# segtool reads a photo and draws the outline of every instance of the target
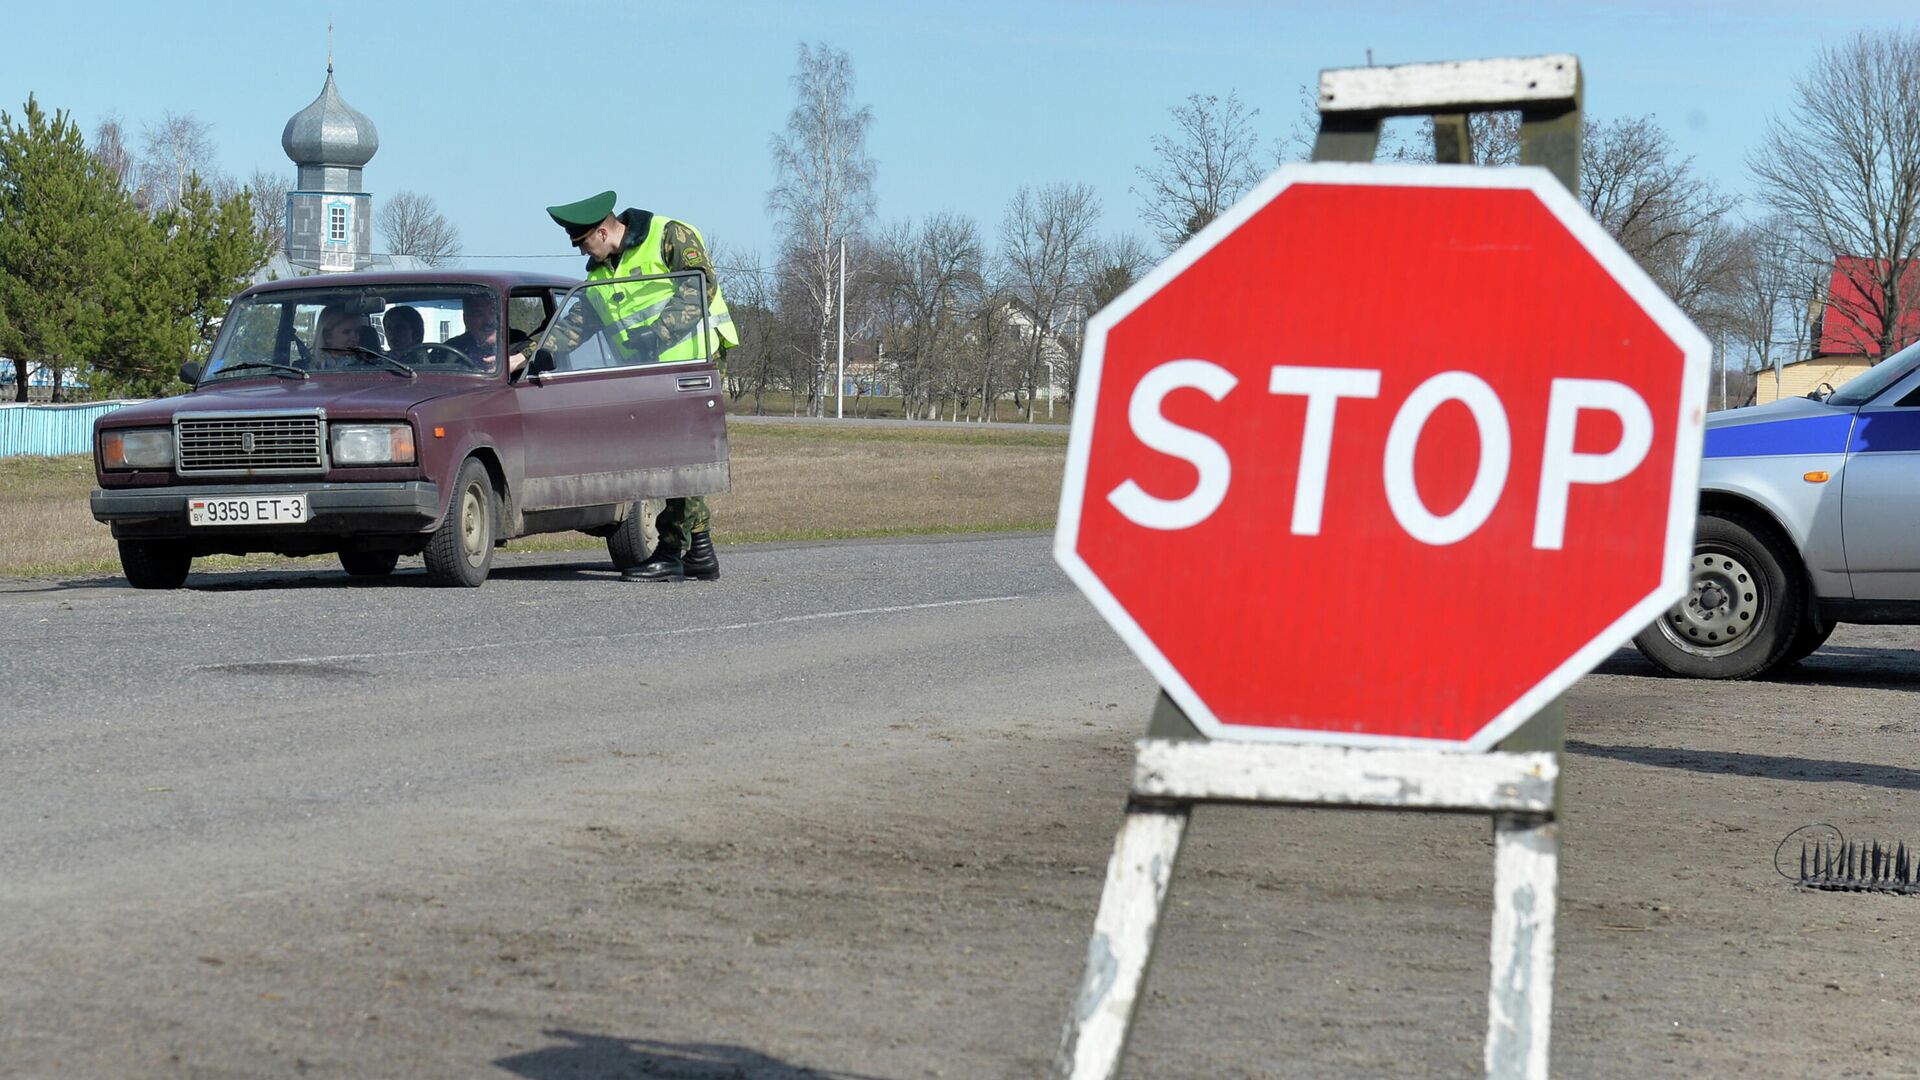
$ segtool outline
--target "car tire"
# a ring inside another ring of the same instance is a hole
[[[614,568],[623,571],[640,565],[645,562],[651,552],[646,533],[645,501],[635,501],[629,504],[626,516],[606,538],[607,549]]]
[[[125,579],[133,588],[158,590],[177,589],[183,585],[190,569],[192,556],[183,544],[171,541],[123,539],[117,542]]]
[[[1814,606],[1810,603],[1790,646],[1776,667],[1782,667],[1796,663],[1813,654],[1830,636],[1835,626],[1832,622],[1821,623],[1818,619]]]
[[[349,576],[366,578],[383,577],[391,574],[396,567],[399,554],[393,551],[370,551],[344,550],[339,553],[339,560],[343,569]]]
[[[476,588],[487,579],[493,557],[496,526],[496,502],[490,476],[480,461],[469,457],[461,467],[442,521],[430,537],[423,553],[429,579],[435,586]]]
[[[1792,545],[1769,524],[1740,512],[1705,510],[1699,515],[1688,595],[1633,640],[1636,647],[1654,665],[1671,674],[1697,678],[1742,679],[1760,675],[1784,662],[1804,623],[1808,600]]]

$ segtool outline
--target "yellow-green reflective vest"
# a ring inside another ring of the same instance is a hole
[[[674,298],[680,279],[662,279],[592,287],[586,290],[609,335],[625,350],[629,334],[657,322]],[[704,329],[696,323],[681,336],[660,349],[657,362],[696,360],[708,358],[702,342],[715,353],[739,344],[739,334],[716,284],[708,306],[708,324]],[[626,250],[616,264],[595,266],[588,274],[589,283],[617,278],[671,273],[661,254],[664,227],[671,219],[655,214],[651,220],[647,234],[639,244]]]

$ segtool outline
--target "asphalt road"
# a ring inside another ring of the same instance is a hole
[[[136,592],[111,579],[0,583],[0,1077],[677,1077],[683,1080],[1038,1076],[1047,1067],[1081,964],[1152,683],[1051,562],[1045,536],[724,548],[720,583],[624,585],[601,560],[580,555],[512,556],[479,591],[431,590],[417,568],[368,584],[329,568],[195,575],[181,592]],[[1554,1049],[1557,1076],[1913,1075],[1920,947],[1913,897],[1799,891],[1774,871],[1774,847],[1790,828],[1825,820],[1862,839],[1918,840],[1920,630],[1843,627],[1816,657],[1767,683],[1715,684],[1664,679],[1624,649],[1569,693]],[[1196,815],[1125,1075],[1133,1077],[1472,1075],[1485,1025],[1490,864],[1486,822],[1468,817],[1202,808]]]
[[[143,992],[175,986],[176,975],[145,988],[118,979],[115,963],[167,965],[189,929],[250,898],[366,896],[499,858],[501,847],[550,844],[545,829],[627,817],[637,803],[655,821],[737,780],[788,784],[812,770],[836,773],[881,761],[901,725],[937,712],[961,730],[1148,698],[1151,685],[1052,564],[1045,537],[1021,536],[724,549],[721,582],[629,585],[593,555],[509,556],[479,591],[430,589],[417,565],[381,582],[354,581],[317,559],[312,570],[195,574],[180,592],[135,592],[114,579],[0,583],[0,954],[12,958],[0,988],[0,1069],[111,1074],[155,1067],[139,1046],[155,1032],[130,1016]],[[184,1061],[234,1068],[226,1050],[199,1044]],[[232,1022],[191,1009],[173,1024]],[[271,1054],[237,1071],[287,1067]],[[273,1019],[260,1017],[260,1038],[272,1044]]]

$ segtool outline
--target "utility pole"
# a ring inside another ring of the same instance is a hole
[[[1727,407],[1727,400],[1728,390],[1727,386],[1728,376],[1727,371],[1728,365],[1727,342],[1726,334],[1724,330],[1720,333],[1720,366],[1721,370],[1720,407],[1723,412]]]
[[[844,394],[846,283],[846,246],[844,236],[840,242],[838,334],[836,372],[836,418],[842,418],[844,414]]]

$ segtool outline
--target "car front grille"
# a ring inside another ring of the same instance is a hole
[[[323,420],[318,416],[265,416],[181,418],[176,421],[179,474],[246,474],[314,472],[325,470]]]

